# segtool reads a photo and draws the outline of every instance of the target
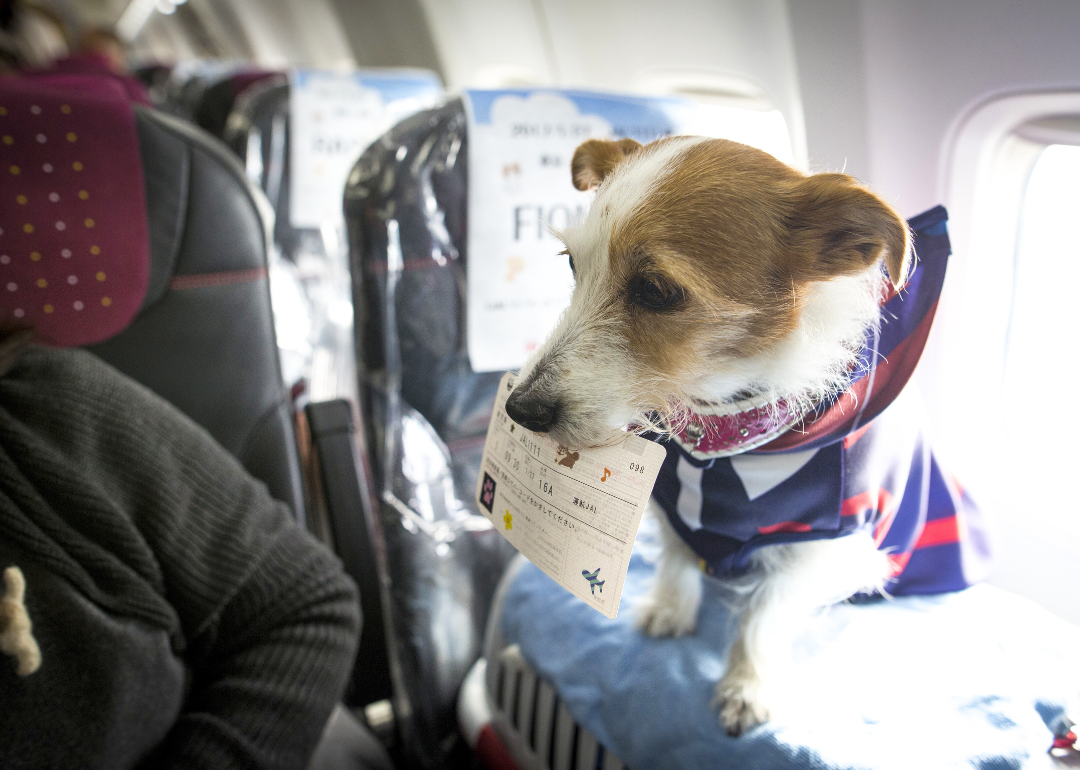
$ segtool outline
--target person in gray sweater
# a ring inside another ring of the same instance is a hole
[[[9,584],[4,604],[14,618],[23,612],[40,658],[26,657],[18,645],[0,655],[0,768],[304,768],[346,683],[358,640],[359,608],[356,589],[334,556],[294,523],[293,515],[202,429],[164,401],[84,350],[9,346],[0,365],[0,573],[25,583],[21,603]]]

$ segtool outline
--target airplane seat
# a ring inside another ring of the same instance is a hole
[[[316,230],[296,228],[291,225],[289,215],[290,197],[289,106],[290,88],[286,74],[280,74],[253,84],[238,97],[225,127],[224,139],[240,159],[250,180],[263,191],[275,213],[274,238],[282,257],[294,263],[299,249],[318,252],[322,250],[321,234]]]
[[[31,326],[43,344],[84,347],[172,403],[210,433],[304,523],[307,513],[290,396],[282,383],[267,276],[269,210],[226,147],[189,123],[134,104],[111,78],[65,75],[0,81],[3,174],[0,185],[6,203],[0,210],[0,325]],[[340,401],[311,412],[337,447],[337,460],[323,458],[319,497],[355,499],[359,494],[349,441],[351,425],[340,417]],[[353,716],[337,714],[330,756],[346,756],[356,724]],[[364,579],[354,571],[361,552],[345,565],[355,580]],[[353,680],[362,682],[366,674],[358,665]]]
[[[269,70],[257,68],[242,68],[208,82],[201,94],[194,111],[193,118],[196,124],[216,137],[223,137],[229,116],[237,99],[250,87],[261,81],[279,74],[278,70]]]
[[[335,425],[351,425],[355,416],[349,411],[357,401],[352,322],[345,324],[330,315],[334,305],[351,304],[347,258],[334,232],[330,243],[323,228],[294,226],[289,208],[292,191],[292,109],[290,80],[284,74],[264,79],[248,88],[237,101],[226,126],[225,140],[242,161],[249,180],[263,191],[275,212],[273,269],[276,281],[294,286],[308,323],[307,344],[288,352],[285,360],[298,362],[294,369],[299,373],[311,398],[341,397],[336,416],[317,404],[305,408],[311,433],[324,436],[325,446],[315,448],[322,467],[332,463],[349,476],[355,476],[357,464],[341,463],[340,456],[352,457],[353,445],[333,435]],[[364,475],[347,485],[362,492],[349,499],[331,497],[326,506],[312,513],[314,518],[331,536],[332,543],[360,588],[365,621],[358,652],[358,673],[347,699],[351,706],[363,708],[389,699],[393,695],[386,633],[383,623],[385,615],[380,573],[375,569],[371,546],[377,530],[371,525],[377,506],[370,495],[371,481]],[[362,468],[366,460],[362,453],[359,464]],[[400,90],[390,101],[402,98]],[[333,468],[324,469],[333,476]]]
[[[157,106],[166,113],[185,120],[194,122],[194,114],[203,93],[209,84],[210,76],[191,71],[188,67],[178,67],[173,68],[162,88],[162,99]]]
[[[263,80],[280,73],[274,71],[259,69],[240,62],[222,62],[211,60],[196,60],[171,66],[167,72],[154,68],[140,70],[139,80],[153,79],[152,98],[155,106],[167,113],[196,124],[220,138],[224,130],[229,115],[237,98],[248,88]]]
[[[159,393],[204,427],[303,521],[304,503],[289,402],[281,384],[266,275],[266,232],[259,201],[224,148],[182,122],[147,108],[133,107],[135,147],[112,147],[78,131],[77,104],[69,104],[70,112],[50,116],[45,126],[71,124],[70,143],[61,136],[32,146],[43,151],[41,167],[28,161],[18,178],[31,207],[36,196],[44,201],[41,216],[76,216],[80,208],[101,209],[113,189],[142,178],[142,190],[133,190],[128,216],[145,231],[133,244],[112,246],[118,253],[136,247],[145,253],[126,264],[80,276],[61,276],[62,286],[83,309],[66,302],[35,322],[76,324],[94,309],[79,291],[102,284],[115,291],[113,282],[122,276],[133,281],[136,269],[145,273],[142,293],[128,324],[109,335],[81,342],[125,373]],[[118,232],[102,223],[101,216],[120,217],[122,206],[103,209],[99,215],[64,224],[38,223],[28,244],[40,267],[60,271],[80,258],[86,271],[111,251],[106,240]],[[8,87],[37,89],[54,101],[79,85],[88,88],[86,110],[93,114],[133,108],[111,104],[112,93],[94,76],[40,76]],[[91,235],[85,254],[72,254],[74,235]],[[110,157],[137,159],[122,178]],[[50,163],[48,150],[63,150],[72,157]],[[42,308],[25,307],[27,321]],[[71,190],[51,189],[63,181]],[[145,211],[145,224],[138,223],[139,211]],[[17,212],[5,206],[10,217]]]
[[[435,74],[420,70],[375,69],[333,72],[300,69],[292,73],[265,78],[247,88],[237,100],[226,126],[225,139],[244,164],[249,179],[264,192],[275,212],[272,284],[279,295],[288,283],[294,316],[304,315],[303,324],[292,323],[292,330],[280,328],[279,341],[292,348],[283,355],[289,370],[298,369],[312,398],[343,397],[356,402],[356,386],[349,269],[345,246],[340,193],[345,184],[345,175],[363,148],[394,120],[434,102],[442,88]],[[306,339],[298,340],[301,325],[306,331]]]
[[[132,75],[143,83],[149,94],[152,105],[161,109],[166,107],[168,103],[168,89],[173,70],[173,65],[160,62],[148,62],[136,67],[132,70]]]
[[[344,357],[335,354],[339,348],[346,351],[345,358],[351,359],[351,334],[337,333],[337,326],[327,322],[328,296],[324,285],[329,261],[320,230],[293,227],[290,220],[289,82],[287,74],[279,73],[253,83],[238,97],[226,123],[223,138],[240,160],[251,183],[262,191],[273,210],[273,253],[271,261],[272,283],[281,300],[277,320],[286,382],[317,397],[326,397],[324,379],[334,380],[334,371],[315,370],[315,358],[331,350],[330,359],[336,360]],[[346,394],[352,394],[352,366],[345,365],[348,373],[338,377],[349,382]],[[317,374],[321,382],[311,382]],[[340,390],[331,387],[335,396]],[[346,271],[342,263],[339,273]],[[321,393],[313,393],[314,385]]]
[[[455,701],[464,677],[477,658],[496,583],[514,551],[475,509],[473,489],[500,374],[472,372],[465,347],[465,283],[468,255],[465,239],[468,139],[462,100],[453,98],[441,106],[408,117],[368,148],[354,167],[344,194],[353,287],[363,446],[371,473],[369,483],[378,496],[377,537],[383,544],[395,706],[404,746],[422,767],[438,767],[455,745]]]

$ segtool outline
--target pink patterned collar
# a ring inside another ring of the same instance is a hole
[[[760,396],[728,404],[697,403],[688,420],[673,436],[680,446],[696,459],[704,460],[729,456],[753,450],[773,440],[799,422],[804,415],[782,399],[774,403]]]

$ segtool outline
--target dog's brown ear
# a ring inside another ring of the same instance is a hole
[[[641,148],[641,144],[629,138],[625,138],[617,141],[592,139],[586,141],[576,149],[571,164],[572,177],[574,185],[578,190],[586,191],[597,187],[616,166],[628,155]]]
[[[829,173],[810,176],[800,183],[792,226],[792,240],[795,262],[792,269],[794,277],[804,280],[823,280],[837,276],[854,274],[884,260],[892,284],[898,289],[906,282],[911,266],[911,253],[909,231],[905,222],[891,206],[846,174]]]

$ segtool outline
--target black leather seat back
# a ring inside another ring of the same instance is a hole
[[[277,75],[250,86],[237,100],[225,129],[224,138],[243,163],[249,179],[265,193],[275,214],[274,241],[285,259],[295,261],[297,253],[301,248],[311,253],[322,254],[324,250],[321,233],[317,229],[293,227],[290,221],[291,180],[290,125],[290,87],[286,75]]]
[[[484,438],[501,373],[476,373],[470,368],[465,342],[467,246],[467,159],[469,148],[464,108],[460,99],[450,99],[444,106],[429,110],[401,122],[362,156],[346,189],[345,208],[353,265],[358,350],[368,375],[379,375],[399,364],[402,376],[398,386],[402,398],[428,421],[449,445]],[[388,256],[391,249],[399,249],[403,264],[392,291],[387,290]],[[391,244],[387,223],[395,222],[398,244]],[[423,167],[417,166],[416,156],[423,156]],[[387,306],[391,297],[398,306]],[[399,159],[398,147],[406,150]]]
[[[412,760],[423,767],[443,767],[457,731],[455,706],[460,685],[478,655],[495,588],[513,549],[475,510],[473,492],[500,373],[473,373],[465,346],[467,156],[469,146],[462,100],[454,98],[441,107],[405,119],[368,149],[355,166],[345,192],[345,212],[349,238],[365,447],[373,472],[370,486],[380,492],[380,520],[391,589],[388,598],[392,628],[391,648],[402,733]],[[423,477],[435,465],[438,473]]]
[[[192,118],[202,128],[219,138],[224,137],[225,127],[238,97],[247,89],[260,81],[278,75],[276,71],[245,67],[240,67],[234,71],[209,83],[202,92]]]
[[[152,110],[136,108],[137,129],[142,157],[151,243],[150,285],[141,312],[124,332],[89,348],[122,371],[151,388],[203,426],[257,478],[265,482],[272,496],[287,503],[302,520],[304,505],[290,400],[282,384],[267,277],[268,222],[270,214],[261,195],[252,189],[240,167],[225,146],[179,120]]]

